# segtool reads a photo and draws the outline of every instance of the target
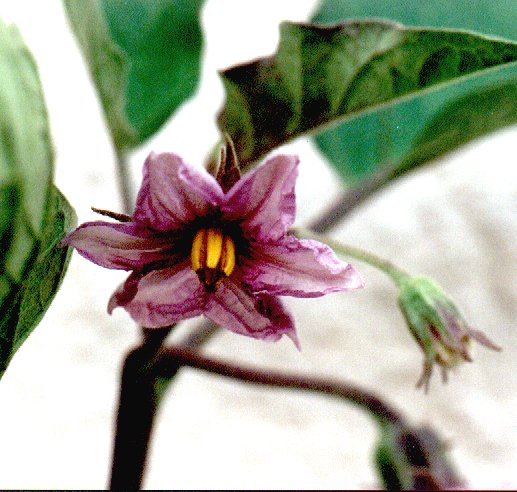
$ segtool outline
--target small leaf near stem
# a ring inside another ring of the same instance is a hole
[[[334,240],[325,236],[301,227],[291,228],[291,232],[297,237],[301,239],[313,239],[329,245],[338,255],[355,258],[360,261],[368,264],[382,271],[390,277],[398,287],[405,279],[410,278],[408,274],[400,268],[389,261],[356,247],[350,246],[339,241]]]

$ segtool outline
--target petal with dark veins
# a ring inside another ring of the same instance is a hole
[[[174,243],[170,238],[150,231],[133,222],[123,223],[113,223],[97,221],[83,224],[64,238],[61,244],[72,246],[84,257],[100,266],[111,269],[134,270],[141,269],[145,264],[149,263],[169,260],[173,262],[178,253],[171,254],[171,249]]]
[[[249,172],[238,181],[228,193],[226,199],[221,208],[225,217],[229,220],[239,220],[243,234],[248,237],[261,241],[268,241],[280,239],[293,224],[296,210],[295,197],[295,184],[297,176],[298,158],[295,156],[277,155]]]
[[[284,310],[282,305],[279,301],[268,296],[257,298],[244,290],[241,286],[229,279],[225,279],[219,283],[215,292],[211,294],[207,301],[204,314],[209,319],[233,332],[251,337],[268,341],[277,341],[285,334],[291,338],[297,347],[299,347],[293,320],[289,314]]]
[[[221,202],[223,193],[215,178],[205,171],[186,164],[180,157],[172,153],[150,153],[144,165],[143,180],[138,196],[133,218],[138,221],[154,229],[161,231],[175,231],[199,217],[204,217],[212,208],[216,208]]]
[[[135,321],[145,327],[154,328],[167,326],[181,320],[191,318],[202,314],[206,299],[206,292],[198,277],[192,269],[188,260],[175,267],[154,270],[138,278],[128,279],[121,289],[115,292],[109,304],[110,311],[117,306],[124,307]]]
[[[292,236],[287,236],[276,243],[251,243],[249,250],[249,256],[241,259],[241,273],[243,281],[247,284],[252,292],[295,297],[318,297],[333,292],[350,290],[363,287],[363,282],[358,272],[351,265],[340,261],[328,246],[313,240],[299,240]]]

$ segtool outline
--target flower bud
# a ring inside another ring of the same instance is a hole
[[[425,357],[422,375],[417,383],[417,387],[424,386],[427,392],[434,362],[442,367],[442,377],[445,383],[447,379],[447,370],[456,366],[463,361],[471,362],[472,358],[469,351],[471,338],[494,351],[502,349],[492,342],[481,332],[470,328],[456,307],[436,283],[431,279],[424,277],[407,277],[401,281],[398,301],[411,332],[422,349]]]
[[[375,457],[376,467],[386,490],[447,490],[464,488],[464,482],[457,474],[447,455],[447,447],[434,431],[427,427],[411,428],[395,424],[389,424],[381,427],[381,437],[376,450]]]

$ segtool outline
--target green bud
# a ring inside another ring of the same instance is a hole
[[[441,366],[443,380],[447,381],[447,370],[465,361],[471,362],[472,358],[469,351],[471,338],[492,350],[501,350],[501,348],[488,339],[482,332],[472,329],[464,319],[456,307],[437,284],[432,279],[424,277],[406,277],[399,283],[399,304],[412,334],[422,349],[425,357],[422,375],[417,383],[417,387],[424,386],[427,392],[434,362]]]

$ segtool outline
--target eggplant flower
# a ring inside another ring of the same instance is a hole
[[[194,168],[172,153],[151,154],[144,163],[143,178],[133,215],[121,223],[98,221],[83,224],[65,238],[63,243],[73,246],[85,258],[105,268],[126,270],[132,272],[111,298],[108,305],[108,312],[119,306],[124,308],[136,322],[146,327],[163,327],[181,320],[201,315],[236,333],[268,341],[277,341],[285,334],[300,348],[293,320],[277,296],[312,297],[363,287],[362,279],[352,266],[339,260],[328,246],[313,240],[300,240],[288,233],[295,216],[295,183],[297,175],[298,157],[278,155],[246,174],[225,191],[209,172]]]

